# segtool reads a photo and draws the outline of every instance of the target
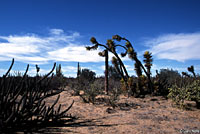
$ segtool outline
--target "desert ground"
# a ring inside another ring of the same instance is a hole
[[[67,90],[60,93],[60,99],[58,104],[62,104],[63,108],[67,108],[74,99],[74,104],[72,108],[71,108],[68,113],[79,118],[73,122],[66,123],[64,126],[54,127],[39,130],[44,133],[56,133],[79,134],[179,134],[183,133],[192,134],[200,134],[200,110],[195,108],[195,103],[191,102],[188,102],[191,108],[188,110],[177,108],[171,101],[164,98],[160,96],[148,96],[144,98],[137,98],[129,97],[122,95],[117,103],[117,107],[113,108],[109,106],[104,104],[100,104],[96,105],[88,103],[84,103],[80,97],[81,96],[73,96],[71,91]],[[57,95],[50,97],[45,101],[50,104],[56,99]],[[100,97],[104,98],[107,96],[100,96]]]

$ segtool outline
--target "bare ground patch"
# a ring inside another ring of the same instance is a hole
[[[68,91],[64,91],[60,94],[61,97],[58,103],[63,105],[63,108],[67,107],[74,100],[75,102],[69,113],[75,116],[79,117],[79,119],[72,123],[66,123],[66,125],[56,127],[52,128],[46,128],[42,133],[62,133],[93,134],[130,134],[128,133],[137,134],[178,134],[186,132],[190,133],[194,133],[200,131],[200,109],[193,108],[190,110],[184,110],[176,108],[172,105],[171,100],[167,100],[160,96],[156,97],[152,97],[148,96],[144,98],[136,98],[121,96],[117,103],[117,107],[114,109],[110,107],[103,104],[95,105],[87,103],[83,103],[79,96],[72,96]],[[57,96],[57,95],[47,98],[47,102],[51,103]]]

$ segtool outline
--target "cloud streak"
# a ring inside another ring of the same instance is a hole
[[[199,60],[200,58],[199,49],[200,51],[200,33],[182,33],[178,34],[169,34],[163,35],[153,39],[150,39],[144,43],[151,48],[150,49],[150,50],[154,56],[155,56],[159,59],[166,59],[175,60],[181,62],[183,62],[189,60]]]
[[[64,61],[85,62],[96,62],[103,61],[104,59],[98,56],[98,54],[99,50],[92,51],[90,52],[86,51],[85,46],[87,45],[81,45],[76,41],[80,36],[81,35],[77,32],[71,33],[70,35],[66,34],[62,29],[50,29],[49,32],[49,36],[43,37],[44,36],[39,36],[35,34],[29,34],[21,36],[17,35],[4,36],[0,36],[0,61],[5,61],[10,60],[14,58],[18,61],[25,62],[23,63],[37,64],[41,64],[48,63],[48,61]]]

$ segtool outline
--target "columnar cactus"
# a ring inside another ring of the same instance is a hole
[[[77,70],[77,78],[79,78],[81,74],[81,68],[79,63],[78,61]]]
[[[56,75],[57,77],[61,77],[62,75],[61,64],[58,65],[60,66],[56,66]]]
[[[28,68],[29,70],[29,64],[23,76],[17,83],[15,77],[9,77],[8,75],[14,63],[14,58],[12,62],[12,63],[6,74],[1,78],[0,79],[0,133],[11,133],[17,129],[24,129],[27,131],[32,131],[27,129],[34,129],[34,127],[38,127],[43,125],[48,126],[48,124],[53,122],[55,123],[62,119],[64,117],[69,117],[69,119],[73,119],[73,117],[66,115],[66,112],[72,107],[73,103],[66,109],[63,111],[61,111],[61,105],[59,105],[58,109],[55,109],[55,105],[56,105],[58,101],[60,96],[58,96],[54,103],[48,107],[45,103],[45,98],[54,94],[55,94],[52,89],[50,90],[47,84],[48,84],[51,79],[47,76],[51,75],[55,68],[56,64],[55,64],[50,72],[36,81],[36,82],[31,80],[34,80],[27,76]]]

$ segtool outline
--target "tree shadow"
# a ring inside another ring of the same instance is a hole
[[[72,122],[73,121],[63,121],[65,120],[55,123],[51,122],[53,123],[43,126],[44,125],[36,126],[32,125],[25,128],[15,129],[10,129],[10,131],[5,133],[12,133],[14,132],[27,134],[40,133],[59,133],[81,133],[74,130],[74,129],[72,130],[71,128],[89,127],[111,127],[121,125],[135,125],[135,123],[120,123],[122,124],[115,123],[111,124],[113,123],[106,124],[101,121],[102,119],[106,119],[108,117],[102,117],[104,118],[94,119],[78,119]]]

